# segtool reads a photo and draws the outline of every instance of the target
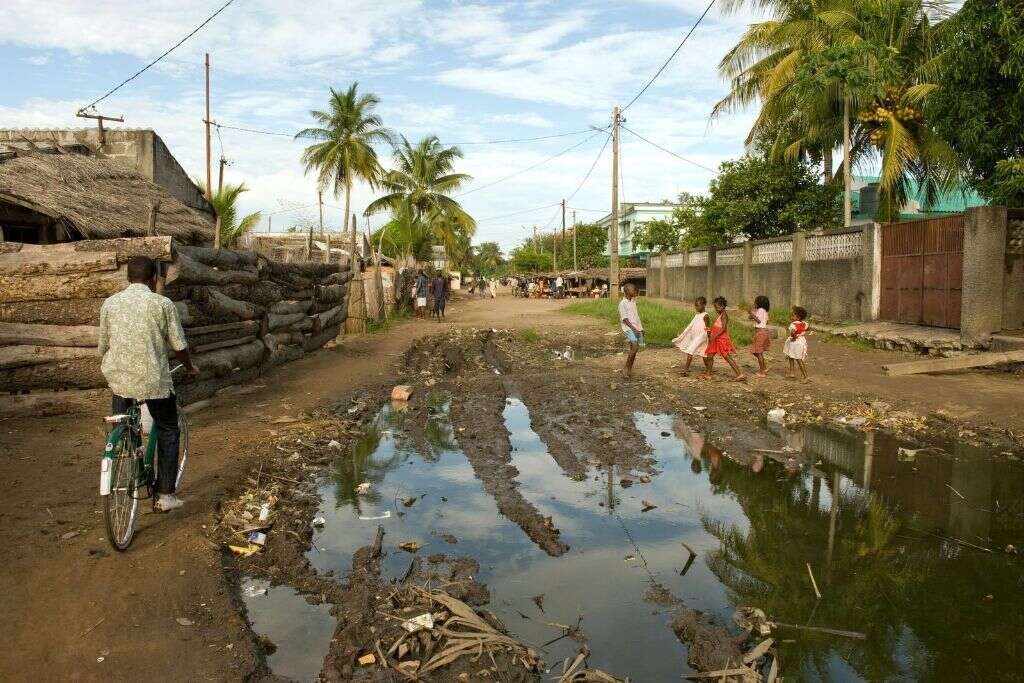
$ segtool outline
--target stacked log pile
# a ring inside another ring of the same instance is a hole
[[[8,394],[0,399],[0,414],[24,411],[38,404],[55,413],[56,396],[45,392],[59,391],[69,406],[76,403],[72,390],[94,390],[106,386],[96,349],[102,300],[126,287],[125,263],[133,255],[147,255],[165,264],[161,292],[175,302],[195,361],[202,373],[195,379],[179,380],[178,390],[186,404],[209,397],[226,386],[252,380],[270,368],[308,353],[338,336],[346,319],[348,283],[352,276],[348,264],[273,262],[252,252],[222,250],[173,244],[168,236],[129,239],[95,240],[43,246],[1,243],[0,256],[0,394]]]

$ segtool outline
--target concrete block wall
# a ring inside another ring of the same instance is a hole
[[[813,316],[833,320],[870,319],[873,281],[865,272],[872,269],[874,227],[857,227],[808,236],[801,234],[707,249],[695,249],[676,254],[655,255],[649,259],[648,295],[687,301],[702,295],[710,300],[716,296],[724,296],[731,306],[752,302],[757,295],[767,295],[775,308],[784,308],[794,304],[804,305]],[[662,277],[661,266],[668,263]]]
[[[1004,330],[1024,330],[1024,209],[1009,209],[1008,215],[1006,247],[1003,272],[1004,276],[1002,325]]]

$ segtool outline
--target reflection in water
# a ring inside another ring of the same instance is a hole
[[[275,674],[284,678],[299,681],[312,681],[317,678],[334,632],[336,620],[330,614],[328,604],[312,605],[290,588],[281,586],[271,588],[266,581],[252,580],[247,582],[253,590],[243,591],[243,597],[253,630],[273,643],[276,649],[267,659],[268,665]]]
[[[573,482],[554,462],[530,424],[526,405],[510,398],[504,410],[521,495],[556,523],[571,551],[560,557],[548,557],[516,526],[501,516],[460,452],[443,397],[433,395],[424,437],[404,433],[402,416],[386,406],[351,454],[338,459],[319,511],[329,519],[308,556],[317,569],[347,572],[353,550],[372,541],[378,523],[358,520],[388,510],[385,571],[401,575],[411,558],[394,547],[408,539],[424,544],[423,553],[453,552],[478,558],[492,594],[491,609],[524,641],[537,646],[560,634],[545,622],[572,623],[581,615],[596,666],[639,680],[674,680],[687,671],[684,648],[665,625],[669,617],[642,601],[651,576],[694,608],[710,612],[729,626],[736,605],[756,605],[782,623],[814,625],[865,632],[864,642],[794,630],[780,632],[784,671],[788,680],[1010,680],[1018,674],[1024,616],[1021,565],[1011,557],[968,548],[964,543],[988,547],[1021,546],[1024,478],[1019,469],[962,446],[950,447],[951,455],[921,451],[912,462],[900,462],[892,438],[811,428],[799,433],[779,432],[785,444],[815,464],[800,470],[789,455],[763,455],[741,465],[672,416],[636,413],[635,424],[646,436],[662,471],[651,483],[620,488],[619,478],[628,473],[605,469]],[[577,644],[562,640],[543,653],[549,663],[572,653]],[[817,603],[805,569],[810,562],[824,597]],[[698,558],[681,577],[688,555],[682,542],[696,550]],[[545,615],[538,611],[529,598],[544,592]],[[369,494],[357,495],[355,487],[366,480],[373,485]],[[653,501],[658,507],[641,513],[642,499]],[[411,508],[400,503],[406,496],[421,496]],[[447,533],[459,539],[454,547],[440,539]]]

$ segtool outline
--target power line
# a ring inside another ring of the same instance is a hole
[[[709,167],[684,157],[648,139],[625,126],[620,124],[621,127],[634,136],[664,152],[685,162],[717,175],[718,171]]]
[[[556,203],[542,206],[497,216],[493,216],[476,220],[477,223],[494,220],[497,220],[524,214],[531,213],[545,209],[560,205]]]
[[[641,89],[620,111],[624,112],[643,95],[646,91],[663,72],[679,52],[687,41],[709,12],[717,0],[711,0],[704,11],[679,44],[669,57],[651,78]]]
[[[562,150],[551,156],[537,163],[499,179],[454,196],[461,197],[488,188],[506,181],[537,168],[579,147],[588,142],[601,133],[606,129],[598,129],[595,133],[582,141]]]
[[[79,109],[79,113],[83,112],[93,107],[136,78],[160,61],[196,34],[235,1],[233,0],[229,0],[211,15],[192,31],[178,42],[155,59],[113,88],[96,100],[89,104]]]
[[[590,132],[594,129],[588,128],[588,129],[536,137],[512,139],[506,139],[482,141],[452,142],[443,141],[443,144],[450,145],[459,145],[463,146],[474,145],[500,144],[538,141],[566,137]]]
[[[222,128],[227,130],[231,130],[272,136],[280,136],[294,139],[294,134],[247,128],[215,123],[213,124],[218,130]]]
[[[602,156],[611,138],[611,133],[606,137],[605,141],[593,163],[582,180],[573,192],[563,200],[567,202],[570,200],[581,190],[593,172]]]

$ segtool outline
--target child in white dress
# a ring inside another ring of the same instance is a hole
[[[682,376],[688,376],[690,366],[694,356],[704,357],[708,341],[708,317],[705,311],[706,305],[706,297],[700,296],[695,299],[694,304],[696,314],[688,325],[672,342],[686,357],[686,362],[682,372]]]
[[[807,353],[807,343],[806,336],[808,329],[806,308],[793,305],[788,337],[785,342],[783,351],[789,363],[789,370],[786,377],[795,378],[795,366],[798,366],[801,373],[803,382],[808,382],[808,378],[805,365]]]

